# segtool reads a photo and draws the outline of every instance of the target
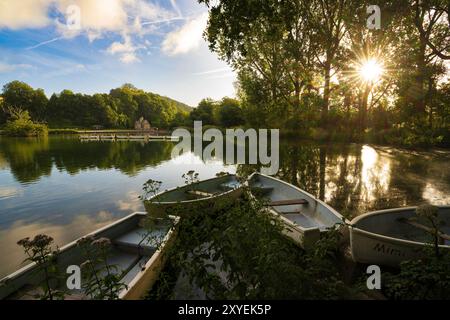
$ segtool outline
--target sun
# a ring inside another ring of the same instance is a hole
[[[360,64],[359,71],[359,75],[363,82],[370,83],[374,83],[380,80],[384,73],[384,68],[382,63],[376,59],[372,58],[365,61]]]

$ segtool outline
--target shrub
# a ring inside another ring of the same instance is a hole
[[[405,300],[424,300],[449,299],[450,295],[450,254],[444,254],[441,256],[436,256],[433,249],[429,246],[428,253],[424,259],[412,261],[408,261],[401,263],[399,274],[386,274],[383,279],[385,295],[390,299]]]
[[[20,137],[43,136],[47,135],[48,131],[47,126],[41,124],[37,124],[32,121],[29,115],[28,111],[16,110],[11,112],[11,120],[8,121],[4,128],[4,134],[8,136]]]
[[[219,208],[216,212],[197,210],[191,210],[196,213],[180,221],[178,237],[170,258],[169,272],[176,273],[182,272],[190,282],[200,288],[207,298],[218,299],[334,299],[351,297],[352,290],[344,284],[336,262],[337,245],[339,236],[338,231],[333,231],[318,242],[312,252],[304,252],[281,234],[283,226],[267,212],[264,205],[258,201],[246,198],[223,205],[224,209]],[[149,295],[154,298],[167,298],[175,294],[173,291],[175,279],[174,275],[163,272],[160,277],[159,286]]]

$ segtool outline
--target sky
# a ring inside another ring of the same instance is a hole
[[[48,97],[65,89],[87,94],[104,93],[125,83],[131,83],[141,89],[167,96],[195,107],[201,99],[208,97],[215,99],[235,95],[234,84],[236,76],[229,66],[208,49],[208,43],[201,37],[207,23],[207,8],[193,0],[0,0],[0,87],[13,80],[23,81],[35,88],[43,88]]]

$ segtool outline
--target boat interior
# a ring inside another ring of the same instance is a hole
[[[171,191],[162,193],[155,198],[154,201],[159,202],[176,202],[193,200],[200,199],[204,199],[218,195],[238,188],[242,185],[237,179],[235,175],[228,175],[221,177],[217,178],[198,182],[190,185],[175,189]]]
[[[418,242],[430,242],[432,238],[430,230],[432,225],[425,219],[417,216],[415,210],[411,209],[412,210],[403,210],[382,212],[378,214],[370,215],[358,221],[355,225],[359,229],[389,237]],[[438,214],[438,220],[440,224],[439,230],[440,230],[442,234],[449,236],[450,234],[450,208],[440,208]],[[441,238],[441,244],[446,245],[450,245],[449,239]]]
[[[336,224],[342,221],[327,208],[319,203],[309,195],[295,188],[276,179],[255,174],[249,182],[250,187],[254,196],[267,202],[270,207],[279,214],[304,229],[317,228],[321,231],[325,231]]]
[[[164,221],[156,223],[150,228],[143,228],[136,222],[130,225],[129,221],[124,221],[122,224],[116,225],[110,230],[106,230],[96,236],[96,238],[105,237],[111,239],[111,246],[109,250],[107,260],[108,266],[112,266],[109,272],[119,275],[122,283],[128,285],[136,277],[159,247],[165,237],[170,229],[170,223]],[[40,292],[39,283],[26,275],[24,275],[19,280],[13,294],[8,297],[10,299],[35,299],[36,294]],[[61,252],[58,261],[58,266],[60,270],[65,270],[68,265],[80,265],[87,260],[79,247],[75,245]],[[67,299],[88,299],[83,289],[79,290],[70,290],[67,294]],[[95,268],[101,269],[105,266],[103,262],[97,262]],[[0,300],[2,297],[2,290],[0,290]],[[99,274],[106,272],[106,269]],[[65,280],[61,282],[65,285]]]

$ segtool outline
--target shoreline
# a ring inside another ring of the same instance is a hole
[[[319,138],[309,135],[305,135],[300,132],[297,133],[290,130],[286,130],[280,129],[280,138],[291,141],[325,143],[352,144],[366,144],[383,147],[391,147],[406,151],[433,152],[443,152],[450,151],[450,146],[441,146],[433,145],[423,146],[419,145],[415,146],[410,146],[403,144],[384,143],[377,141],[370,141],[373,139],[347,139]],[[167,136],[177,127],[170,130],[145,130],[123,129],[106,129],[98,130],[88,129],[56,128],[55,129],[49,128],[48,131],[48,135],[72,135],[91,134],[95,135],[102,134],[146,134]],[[227,128],[214,126],[206,126],[202,128],[205,131],[211,128],[217,129],[223,132],[228,129],[241,129],[245,131],[250,128],[240,127]],[[178,127],[193,132],[194,127]],[[8,137],[3,134],[3,130],[0,130],[0,137]],[[30,137],[13,137],[16,138],[37,138],[32,136]],[[299,137],[295,137],[294,135],[299,135]]]

